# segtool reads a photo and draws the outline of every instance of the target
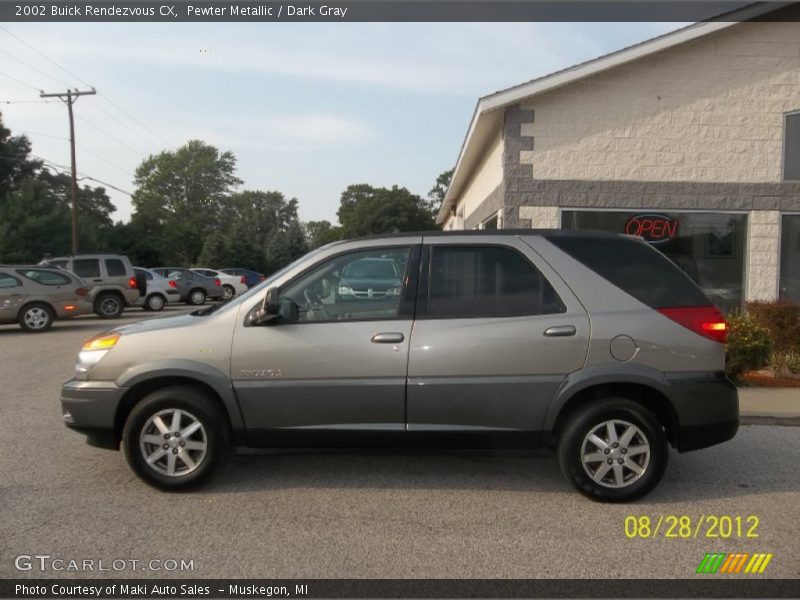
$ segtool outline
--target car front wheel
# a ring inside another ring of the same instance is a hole
[[[148,296],[145,303],[147,310],[156,312],[160,311],[164,308],[165,304],[165,300],[161,295],[157,294],[153,294]]]
[[[187,303],[193,305],[201,305],[205,303],[206,297],[206,292],[201,289],[195,289],[190,292],[188,298]]]
[[[609,398],[590,405],[586,405],[570,417],[560,438],[558,452],[561,469],[566,478],[583,494],[594,500],[609,502],[625,502],[635,500],[649,493],[660,481],[666,469],[668,458],[668,449],[666,436],[655,415],[640,405],[623,398]]]
[[[231,436],[226,416],[217,403],[201,390],[185,386],[173,386],[152,392],[135,406],[125,423],[122,443],[128,463],[135,473],[148,484],[167,491],[178,491],[198,486],[209,479],[227,460],[231,446]]]
[[[225,300],[229,300],[233,298],[235,294],[235,291],[233,287],[229,285],[224,285],[223,288],[223,299]]]

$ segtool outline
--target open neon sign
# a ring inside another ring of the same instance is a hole
[[[636,215],[628,219],[625,225],[625,233],[629,235],[634,235],[642,237],[647,242],[653,244],[662,243],[675,238],[678,234],[679,225],[677,219],[658,214],[643,214]]]

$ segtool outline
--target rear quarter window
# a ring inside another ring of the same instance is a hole
[[[119,276],[125,276],[127,273],[125,266],[122,260],[118,259],[105,259],[105,265],[108,276],[114,277]]]
[[[665,256],[645,243],[622,237],[549,236],[548,241],[620,289],[652,308],[666,308],[700,306],[707,306],[712,304],[692,280],[676,265]]]

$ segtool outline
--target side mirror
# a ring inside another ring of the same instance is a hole
[[[280,292],[279,288],[270,287],[267,291],[263,300],[260,306],[249,315],[249,323],[252,325],[262,325],[279,318],[279,298]]]

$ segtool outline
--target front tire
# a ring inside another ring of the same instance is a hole
[[[53,310],[49,305],[39,302],[34,302],[24,307],[20,312],[18,318],[18,322],[23,331],[30,333],[40,333],[50,329],[55,319],[55,314]]]
[[[217,403],[202,390],[186,386],[174,386],[158,390],[148,395],[134,408],[125,422],[122,444],[128,464],[138,477],[150,485],[166,491],[180,491],[196,487],[210,479],[226,462],[231,450],[231,434],[226,415]]]
[[[624,398],[609,398],[580,408],[570,417],[559,440],[558,455],[562,472],[578,491],[595,501],[614,502],[628,502],[642,497],[654,489],[664,474],[668,460],[668,448],[666,436],[655,415],[638,404]]]

